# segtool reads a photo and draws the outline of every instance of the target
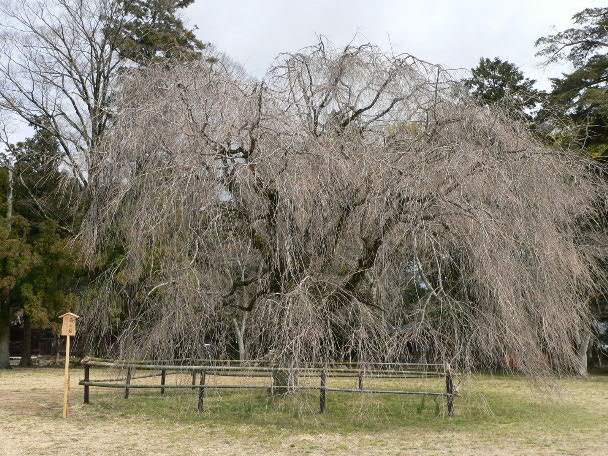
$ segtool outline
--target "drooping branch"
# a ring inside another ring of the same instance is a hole
[[[116,300],[117,283],[137,280],[143,290],[154,290],[153,298],[137,292],[130,297],[134,311],[130,324],[118,325],[115,349],[162,357],[206,353],[202,343],[212,341],[218,353],[226,353],[235,339],[234,318],[247,313],[247,349],[250,356],[294,362],[354,357],[364,359],[435,359],[470,368],[492,365],[506,353],[518,358],[522,369],[531,374],[547,369],[546,355],[559,359],[554,369],[571,371],[577,363],[575,329],[587,326],[586,297],[595,287],[601,252],[591,240],[605,237],[592,222],[606,194],[605,185],[589,171],[589,163],[567,152],[547,150],[521,125],[499,111],[477,106],[442,68],[407,57],[386,55],[372,46],[351,46],[338,53],[322,42],[312,48],[281,56],[263,84],[237,75],[228,65],[204,66],[195,63],[167,69],[154,66],[123,78],[113,134],[99,145],[101,161],[93,177],[98,185],[82,236],[93,261],[111,241],[122,254],[104,280],[105,302]],[[106,317],[88,320],[93,334],[111,326],[111,314],[100,299],[90,304],[91,315]]]

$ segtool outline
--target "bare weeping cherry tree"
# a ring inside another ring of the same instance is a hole
[[[583,159],[564,151],[549,150],[501,112],[476,105],[442,68],[407,56],[386,55],[371,45],[349,46],[338,52],[322,40],[316,46],[279,57],[263,82],[248,79],[222,64],[206,67],[196,64],[169,69],[156,67],[124,77],[114,129],[101,145],[103,158],[91,181],[95,197],[81,236],[93,261],[107,266],[95,298],[89,304],[84,321],[92,344],[117,356],[153,357],[206,356],[208,344],[218,357],[235,345],[235,326],[248,355],[296,366],[303,361],[424,359],[447,361],[467,369],[490,365],[509,354],[526,373],[573,370],[577,363],[575,344],[578,329],[589,324],[585,298],[598,281],[596,263],[602,254],[592,220],[606,192]]]

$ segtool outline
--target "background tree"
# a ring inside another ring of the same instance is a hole
[[[31,366],[31,327],[48,328],[52,322],[57,320],[59,314],[68,311],[77,311],[80,305],[78,294],[83,284],[79,282],[83,275],[77,266],[76,257],[73,249],[68,240],[61,236],[56,226],[49,222],[44,222],[35,227],[29,234],[28,241],[32,250],[39,260],[28,272],[21,277],[13,291],[13,306],[23,309],[24,334],[20,366]]]
[[[71,171],[83,187],[87,185],[89,173],[99,159],[92,154],[93,147],[103,135],[109,125],[112,111],[111,102],[114,78],[124,64],[124,60],[116,51],[121,37],[108,32],[108,25],[127,21],[120,7],[112,0],[81,1],[77,0],[26,1],[2,0],[0,10],[5,19],[2,25],[3,37],[0,50],[0,106],[28,123],[46,131],[57,141],[64,166]]]
[[[0,186],[7,197],[4,201],[10,214],[4,219],[9,228],[4,240],[8,247],[4,274],[12,276],[10,289],[5,286],[6,311],[13,315],[15,311],[20,310],[23,318],[24,336],[22,348],[21,366],[31,365],[31,327],[46,327],[63,310],[75,310],[79,304],[74,293],[80,275],[77,268],[73,248],[68,245],[68,240],[73,235],[78,224],[78,205],[74,203],[78,190],[78,183],[66,177],[60,170],[60,152],[55,138],[44,129],[36,129],[36,135],[25,141],[8,147],[12,159],[2,169],[5,177]],[[17,272],[10,272],[10,264],[21,264]],[[12,228],[14,220],[19,220],[20,228],[17,232]]]
[[[11,145],[5,140],[11,159],[10,173],[15,179],[15,212],[26,219],[30,228],[26,230],[23,238],[31,252],[35,252],[44,259],[21,279],[21,287],[11,288],[11,308],[18,306],[25,310],[26,338],[32,322],[37,325],[47,324],[54,310],[73,306],[73,280],[70,276],[78,276],[72,257],[66,249],[66,237],[78,232],[80,219],[76,201],[86,206],[88,199],[82,191],[89,186],[92,171],[100,159],[96,145],[112,126],[113,98],[119,84],[116,78],[125,70],[154,61],[197,59],[203,46],[176,16],[176,11],[187,6],[193,1],[66,0],[26,1],[1,0],[0,5],[2,38],[0,44],[0,109],[17,117],[34,127],[34,136],[21,144]],[[22,359],[27,364],[27,353]]]
[[[544,107],[545,116],[562,139],[572,140],[594,157],[606,158],[608,154],[608,7],[586,9],[574,15],[573,20],[576,26],[555,34],[537,40],[536,45],[539,49],[537,55],[542,56],[547,64],[562,61],[569,61],[574,67],[573,71],[553,80],[553,88]]]
[[[65,235],[73,235],[78,232],[80,204],[78,182],[62,171],[62,162],[59,144],[54,135],[44,128],[34,127],[34,133],[32,137],[13,145],[7,147],[14,163],[13,170],[15,181],[15,193],[14,206],[15,212],[23,216],[32,224],[39,224],[45,221],[52,222]]]
[[[3,189],[7,197],[3,202],[4,215],[0,217],[0,289],[2,294],[0,304],[0,369],[10,368],[9,348],[10,336],[10,325],[14,317],[13,292],[18,282],[31,268],[38,260],[31,250],[25,239],[29,228],[27,221],[20,216],[16,216],[12,213],[11,192],[12,173],[6,169],[0,169],[0,177],[5,185]]]
[[[194,29],[188,29],[177,15],[178,10],[185,8],[192,4],[195,0],[117,0],[128,20],[119,19],[110,29],[110,36],[116,35],[120,37],[118,50],[122,56],[143,66],[164,61],[187,61],[199,59],[205,46],[195,35]]]
[[[542,93],[534,88],[535,80],[526,78],[515,64],[495,57],[495,59],[481,58],[479,64],[476,68],[471,69],[471,77],[464,80],[464,84],[477,99],[484,103],[493,104],[501,103],[520,115],[527,115],[540,102]]]
[[[91,171],[99,161],[95,146],[110,126],[113,113],[112,101],[117,85],[116,77],[125,69],[163,59],[190,60],[197,58],[203,46],[175,15],[177,10],[188,5],[193,1],[77,0],[0,0],[0,13],[5,17],[0,27],[2,38],[0,42],[0,107],[30,124],[46,131],[57,140],[63,165],[73,173],[83,187],[87,187]]]
[[[574,27],[537,40],[536,45],[539,49],[537,55],[544,58],[546,64],[564,61],[571,63],[574,71],[563,74],[561,78],[552,78],[552,90],[544,103],[539,118],[551,132],[551,136],[558,144],[572,148],[603,162],[608,159],[608,7],[586,8],[573,16]],[[591,334],[583,327],[577,340],[582,372],[586,373],[588,348]],[[601,293],[591,297],[589,303],[596,320],[606,322],[605,316],[608,311],[605,298]],[[608,228],[608,214],[605,207],[595,223]],[[596,168],[599,174],[606,179],[605,166]],[[603,275],[608,269],[608,264],[603,264]]]

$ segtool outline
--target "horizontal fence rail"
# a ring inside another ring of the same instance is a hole
[[[305,366],[312,367],[320,367],[347,366],[351,365],[360,368],[364,366],[386,366],[392,368],[396,366],[410,366],[417,367],[421,366],[434,367],[440,369],[444,368],[446,364],[440,363],[414,363],[384,362],[340,361],[332,362],[307,362]],[[204,359],[185,358],[178,360],[184,363],[189,363],[185,367],[192,367],[196,361],[213,365],[234,366],[242,366],[240,365],[252,366],[256,365],[262,367],[264,366],[273,367],[277,362],[266,360],[241,360],[219,359]],[[92,362],[108,362],[116,364],[147,365],[160,363],[164,365],[175,362],[175,360],[115,360],[103,358],[99,358],[87,357],[86,360]]]
[[[84,388],[84,404],[90,403],[89,387],[124,389],[124,398],[128,400],[131,389],[159,389],[162,396],[167,389],[198,389],[198,412],[203,410],[205,391],[209,389],[240,389],[280,391],[319,390],[320,412],[325,412],[327,392],[338,392],[368,394],[386,394],[435,396],[446,397],[447,415],[454,416],[453,398],[457,395],[454,386],[454,373],[448,364],[384,363],[360,363],[346,362],[324,363],[307,363],[296,368],[292,367],[276,366],[264,361],[205,360],[183,360],[179,362],[192,361],[204,361],[206,364],[179,364],[160,361],[150,362],[121,360],[117,361],[95,358],[85,358],[81,362],[84,368],[84,379],[78,383]],[[422,379],[445,378],[445,392],[374,389],[364,389],[364,380],[377,378],[404,379]],[[206,381],[208,376],[255,378],[264,378],[273,379],[273,384],[260,385],[211,384]],[[274,385],[274,375],[278,372],[288,372],[290,377],[318,377],[320,381],[319,386],[300,385],[294,384]],[[126,370],[126,376],[116,378],[90,379],[90,371],[92,367],[119,369]],[[358,378],[358,388],[340,388],[327,386],[327,381],[332,378]],[[166,384],[166,375],[181,375],[188,373],[192,374],[192,384]],[[132,383],[135,379],[161,377],[160,384],[144,384]],[[151,374],[133,375],[136,370],[152,370],[157,372]],[[197,385],[197,374],[200,380]]]

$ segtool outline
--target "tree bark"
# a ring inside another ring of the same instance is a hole
[[[233,319],[233,323],[235,327],[235,331],[237,339],[238,346],[239,352],[239,360],[243,361],[247,359],[246,346],[245,348],[244,335],[246,322],[248,313],[244,312],[241,319],[241,325],[237,322],[236,318]]]
[[[272,396],[276,396],[288,394],[294,392],[293,386],[296,386],[298,382],[297,373],[295,370],[278,370],[272,370],[273,386],[271,392]]]
[[[31,353],[32,331],[31,319],[28,315],[24,313],[24,328],[22,346],[21,359],[19,365],[21,367],[31,367],[32,365]]]
[[[10,300],[9,296],[10,292],[10,288],[3,289],[4,299],[0,303],[0,369],[10,369],[10,352],[9,348],[10,340]],[[7,201],[6,217],[8,221],[8,228],[10,233],[13,207],[13,171],[11,166],[8,167],[8,189],[6,197]]]
[[[10,334],[10,314],[8,304],[9,303],[5,302],[0,305],[0,369],[10,369],[10,354],[9,350]]]

